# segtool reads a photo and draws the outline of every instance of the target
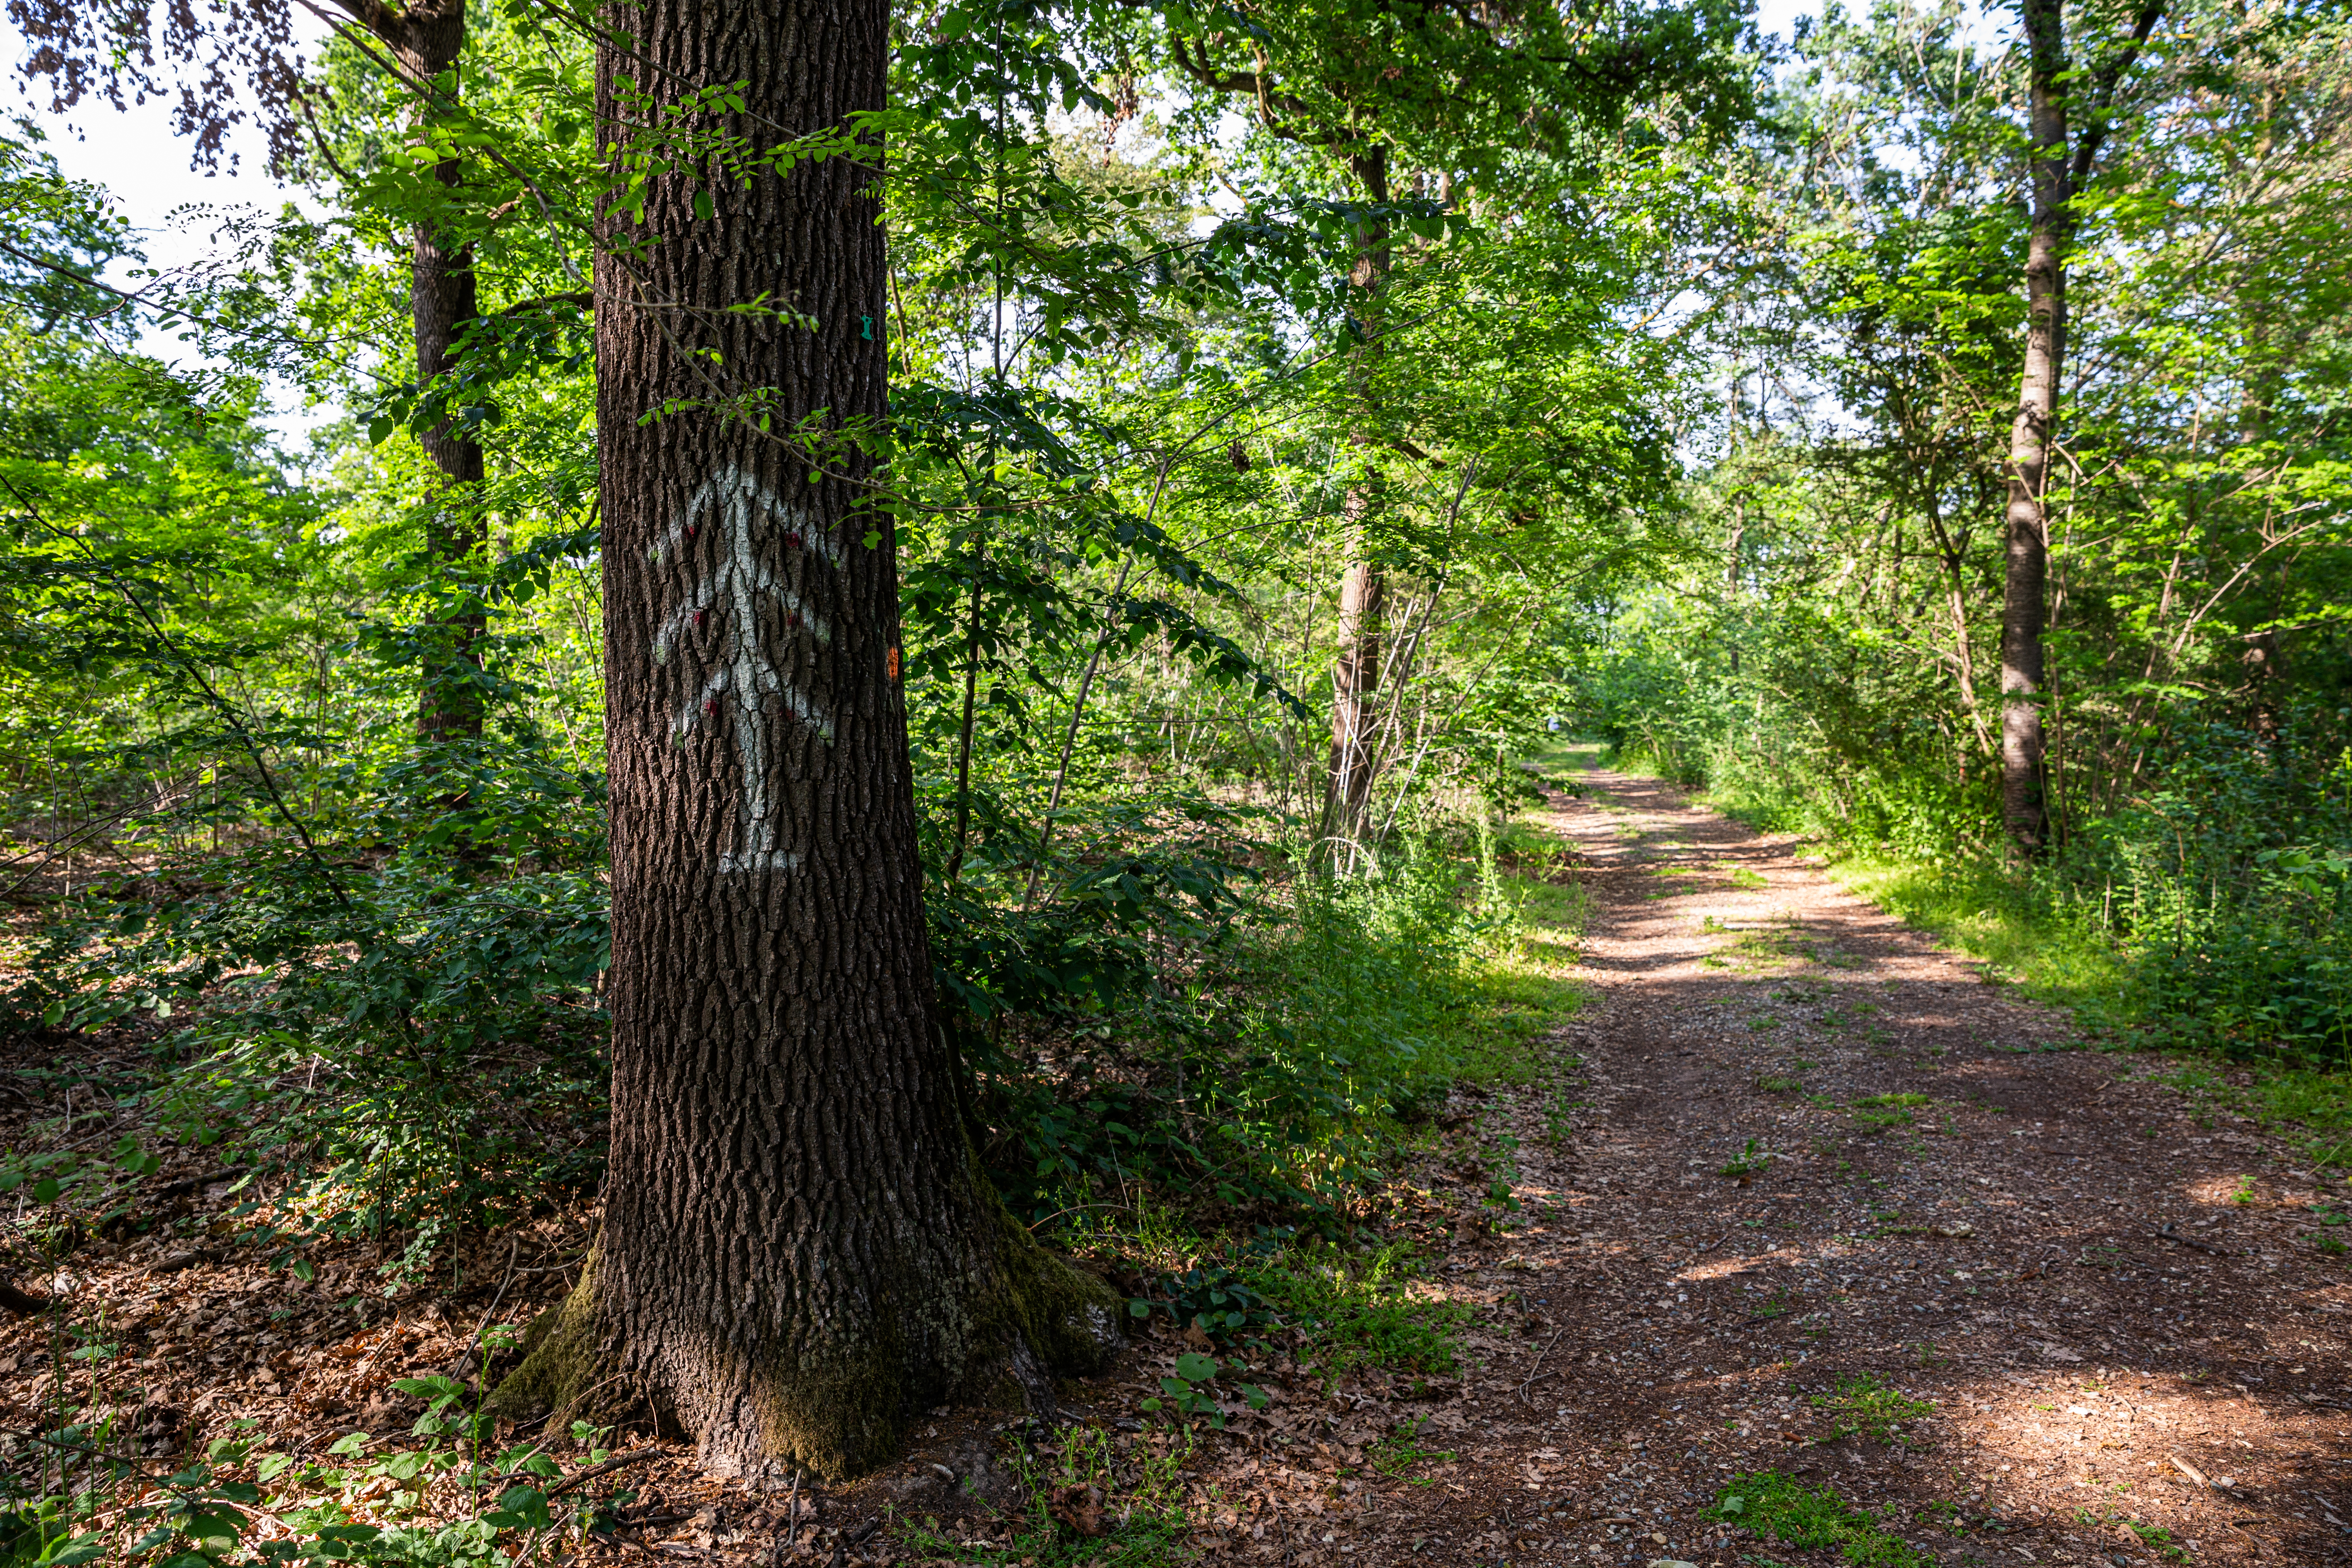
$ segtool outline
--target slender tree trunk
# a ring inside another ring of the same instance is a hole
[[[1736,605],[1741,587],[1742,552],[1746,530],[1747,497],[1744,491],[1736,491],[1732,499],[1734,521],[1727,553],[1726,584],[1726,605]],[[1727,642],[1729,675],[1736,679],[1740,674],[1740,650],[1736,637]]]
[[[842,1476],[887,1459],[908,1419],[943,1401],[1018,1387],[1049,1406],[1048,1367],[1088,1368],[1117,1341],[1110,1292],[1045,1255],[1007,1215],[978,1165],[932,994],[898,647],[898,603],[890,520],[865,506],[874,460],[851,446],[797,451],[719,408],[640,420],[669,401],[754,396],[780,431],[819,411],[834,431],[885,415],[884,255],[873,170],[836,158],[709,194],[716,216],[697,222],[688,175],[656,181],[642,226],[610,234],[595,275],[613,876],[613,1136],[605,1215],[593,1268],[498,1400],[509,1411],[618,1381],[697,1439],[704,1462],[725,1473],[772,1474],[794,1462]],[[742,83],[753,121],[704,126],[766,142],[884,107],[887,14],[885,0],[652,0],[606,14],[633,53],[599,52],[599,134],[622,135],[616,77],[659,83],[665,99],[705,84]],[[765,293],[815,322],[814,330],[729,308]]]
[[[1335,666],[1328,812],[1330,835],[1342,842],[1334,861],[1351,867],[1364,837],[1374,772],[1373,737],[1376,730],[1385,591],[1384,574],[1373,563],[1360,560],[1349,563],[1342,575],[1338,626],[1338,655]],[[1351,488],[1343,505],[1350,542],[1360,542],[1362,520],[1370,504],[1370,481]]]
[[[1953,628],[1958,698],[1983,754],[1995,755],[1999,751],[1983,713],[1978,686],[1976,650],[1969,623],[1964,570],[1970,531],[1964,528],[1956,539],[1940,516],[1940,508],[1931,491],[1927,503],[1927,521],[1937,560],[1942,571],[1947,614]]]
[[[2000,652],[2002,810],[2013,853],[2025,858],[2040,853],[2047,840],[2042,714],[2044,600],[2047,568],[2047,493],[2064,343],[2064,262],[2072,225],[2063,0],[2022,0],[2029,49],[2030,93],[2031,216],[2026,270],[2029,322],[2020,397],[2011,429],[2005,520],[2006,560]]]
[[[482,449],[450,421],[427,431],[421,444],[439,476],[426,528],[425,554],[439,588],[459,592],[461,604],[446,616],[420,672],[417,731],[425,740],[480,737],[485,708],[478,680],[486,618],[478,599],[467,590],[482,569],[488,540],[475,494],[485,472]],[[454,370],[460,334],[480,314],[472,248],[454,242],[430,220],[418,225],[412,238],[411,281],[413,335],[417,385],[426,391]],[[460,63],[466,42],[465,0],[421,0],[399,9],[375,5],[359,6],[353,14],[389,47],[415,89],[422,90]],[[454,192],[463,176],[457,159],[439,163],[436,177]],[[429,122],[443,105],[441,99],[423,99],[419,118]]]
[[[1343,500],[1344,535],[1350,560],[1343,572],[1333,684],[1331,755],[1326,809],[1327,832],[1335,843],[1332,862],[1352,869],[1368,836],[1377,757],[1374,752],[1385,591],[1384,573],[1372,556],[1371,531],[1379,506],[1381,478],[1378,465],[1368,461]],[[1382,355],[1381,299],[1391,261],[1389,226],[1384,218],[1368,220],[1359,230],[1357,259],[1349,276],[1358,326],[1366,341],[1354,356],[1360,426],[1351,441],[1368,453],[1380,444],[1373,385],[1378,360]],[[1361,195],[1369,202],[1385,204],[1390,196],[1387,149],[1376,145],[1352,155],[1349,163]]]

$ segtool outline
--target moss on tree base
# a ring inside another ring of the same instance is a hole
[[[970,1325],[960,1366],[912,1366],[888,1324],[877,1324],[866,1344],[816,1347],[820,1364],[791,1367],[779,1356],[745,1370],[749,1397],[725,1404],[733,1418],[715,1417],[688,1389],[657,1385],[678,1381],[676,1347],[626,1347],[602,1309],[594,1258],[569,1298],[534,1320],[523,1337],[524,1360],[489,1396],[490,1413],[519,1424],[579,1420],[608,1425],[633,1409],[649,1409],[657,1429],[682,1430],[696,1437],[706,1463],[725,1472],[781,1471],[797,1465],[834,1481],[866,1472],[895,1458],[909,1424],[941,1401],[1025,1404],[1041,1415],[1052,1415],[1052,1378],[1100,1371],[1119,1347],[1120,1300],[1103,1282],[1042,1247],[982,1184],[982,1200],[999,1219],[999,1244],[994,1264],[954,1316]]]
[[[608,1412],[587,1410],[588,1396],[609,1372],[600,1352],[596,1287],[596,1260],[593,1252],[579,1281],[562,1302],[541,1313],[527,1328],[520,1342],[524,1360],[492,1393],[485,1407],[495,1417],[522,1425],[548,1419],[594,1418]],[[626,1395],[613,1403],[626,1404]]]

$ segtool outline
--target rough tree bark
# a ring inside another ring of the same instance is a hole
[[[2074,197],[2086,181],[2107,132],[2117,85],[2162,14],[2162,0],[2143,0],[2132,33],[2091,76],[2084,122],[2070,140],[2069,96],[2076,82],[2065,38],[2064,0],[2020,0],[2027,43],[2030,220],[2025,275],[2028,307],[2026,349],[2019,401],[2011,433],[2005,517],[2006,563],[2000,647],[2000,743],[2002,813],[2014,855],[2031,858],[2044,849],[2050,834],[2042,701],[2045,684],[2043,644],[2048,549],[2048,487],[2056,437],[2066,326],[2065,263],[2074,236]]]
[[[2011,433],[2005,529],[2006,554],[2000,654],[2001,810],[2014,853],[2027,857],[2040,852],[2046,837],[2041,698],[2044,679],[2042,632],[2047,552],[2046,490],[2063,352],[2064,299],[2063,255],[2072,226],[2063,0],[2021,0],[2029,48],[2031,215],[2025,276],[2028,303],[2026,347],[2020,397]]]
[[[992,1194],[961,1119],[955,1068],[934,1013],[898,647],[898,586],[888,517],[867,507],[874,459],[842,440],[798,450],[740,416],[754,401],[786,432],[805,417],[838,436],[885,413],[884,251],[871,168],[835,158],[709,193],[716,216],[697,222],[686,175],[656,182],[641,226],[607,235],[595,274],[613,879],[613,1140],[604,1217],[592,1269],[495,1400],[510,1412],[623,1388],[697,1439],[705,1462],[724,1473],[770,1473],[793,1463],[843,1476],[887,1458],[908,1418],[950,1397],[1022,1390],[1050,1401],[1049,1368],[1090,1368],[1117,1341],[1108,1289],[1043,1252]],[[749,113],[721,126],[764,144],[884,107],[887,0],[650,0],[605,16],[631,49],[600,51],[600,135],[621,135],[617,77],[649,82],[665,100],[700,85],[744,82]],[[730,309],[764,294],[814,323]]]

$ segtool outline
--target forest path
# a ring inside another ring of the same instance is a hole
[[[1338,1520],[1283,1521],[1287,1562],[1830,1563],[1841,1554],[1759,1541],[1704,1511],[1731,1478],[1772,1468],[1877,1511],[1892,1527],[1870,1563],[2352,1563],[2346,1258],[2322,1251],[2313,1179],[2287,1145],[2158,1081],[2165,1059],[2071,1049],[2066,1018],[1982,981],[1969,963],[1833,884],[1794,840],[1755,834],[1654,780],[1594,770],[1544,814],[1591,897],[1581,967],[1596,999],[1562,1037],[1567,1085],[1496,1093],[1457,1121],[1439,1165],[1475,1192],[1504,1133],[1517,1139],[1519,1226],[1454,1249],[1437,1276],[1482,1310],[1460,1395],[1421,1416],[1416,1447],[1458,1457],[1329,1493]],[[1338,1460],[1383,1420],[1392,1463],[1402,1404],[1332,1421]],[[1885,1387],[1846,1413],[1816,1406],[1864,1376]],[[1895,1415],[1894,1443],[1836,1433]]]

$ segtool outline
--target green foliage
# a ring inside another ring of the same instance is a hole
[[[1179,1353],[1170,1373],[1160,1379],[1160,1396],[1147,1397],[1140,1405],[1147,1414],[1167,1411],[1180,1417],[1202,1419],[1213,1430],[1225,1429],[1225,1412],[1213,1385],[1222,1374],[1246,1371],[1239,1363],[1227,1363],[1195,1352]],[[1231,1384],[1234,1393],[1254,1409],[1263,1408],[1270,1402],[1264,1391],[1252,1384],[1237,1380]]]
[[[1024,1500],[1009,1543],[982,1545],[948,1537],[931,1518],[912,1524],[902,1539],[927,1558],[981,1563],[1019,1561],[1045,1568],[1150,1568],[1184,1560],[1191,1524],[1184,1504],[1185,1464],[1192,1452],[1189,1435],[1163,1452],[1124,1450],[1100,1428],[1070,1426],[1040,1442],[1024,1446],[1014,1458]]]
[[[1839,1380],[1834,1393],[1812,1395],[1811,1405],[1832,1415],[1833,1426],[1829,1441],[1864,1435],[1879,1443],[1901,1441],[1901,1424],[1933,1413],[1934,1402],[1912,1399],[1872,1373],[1863,1373]]]
[[[1280,1253],[1248,1270],[1259,1290],[1303,1337],[1299,1355],[1330,1385],[1359,1370],[1381,1369],[1433,1376],[1451,1376],[1457,1371],[1463,1331],[1474,1313],[1469,1306],[1415,1290],[1412,1253],[1405,1244],[1394,1243],[1377,1249],[1304,1248]]]
[[[994,1043],[972,1026],[964,1053],[978,1073],[992,1166],[1007,1198],[1044,1217],[1097,1201],[1137,1179],[1178,1189],[1207,1176],[1200,1198],[1230,1207],[1258,1204],[1320,1215],[1375,1175],[1396,1143],[1396,1123],[1461,1079],[1525,1069],[1510,1045],[1528,1026],[1513,1011],[1496,1019],[1464,1005],[1486,985],[1495,950],[1511,932],[1507,912],[1484,909],[1470,871],[1430,837],[1405,842],[1379,879],[1338,883],[1299,879],[1268,899],[1154,898],[1152,881],[1133,879],[1140,903],[1126,967],[1099,962],[1081,970],[1087,990],[1056,987],[1034,962],[1044,943],[1007,942],[981,973],[992,984],[1016,978],[1030,989],[1004,994],[1024,1015],[1024,1033]],[[1100,950],[1106,933],[1083,908],[1048,906],[1027,920],[1030,932],[1056,920]],[[961,930],[943,929],[935,952],[979,970],[958,943],[992,919],[983,909]],[[933,916],[942,928],[971,906],[947,901]],[[1045,1066],[1045,1042],[1067,1042]],[[971,984],[943,972],[943,989]]]
[[[1870,1131],[1882,1131],[1900,1126],[1910,1126],[1916,1122],[1916,1109],[1929,1103],[1929,1097],[1917,1094],[1891,1094],[1863,1098],[1853,1102],[1852,1112],[1856,1126]]]
[[[1230,1268],[1212,1267],[1160,1275],[1149,1283],[1146,1294],[1129,1299],[1129,1316],[1143,1321],[1163,1312],[1179,1328],[1192,1328],[1220,1344],[1228,1346],[1248,1340],[1257,1340],[1278,1321],[1266,1298]]]
[[[1423,1447],[1421,1439],[1426,1436],[1433,1417],[1407,1416],[1397,1422],[1389,1435],[1366,1447],[1366,1458],[1376,1473],[1388,1477],[1406,1479],[1413,1484],[1426,1487],[1435,1484],[1433,1476],[1409,1477],[1406,1473],[1418,1466],[1453,1463],[1457,1455],[1453,1451],[1441,1451]]]
[[[452,1226],[489,1226],[595,1180],[601,1170],[604,1015],[594,986],[607,961],[605,893],[599,876],[601,780],[568,773],[527,752],[481,747],[413,776],[404,758],[362,792],[345,778],[343,824],[313,819],[314,844],[331,829],[407,840],[406,853],[330,872],[317,855],[274,845],[102,880],[55,912],[14,1003],[39,1023],[89,1030],[141,1012],[177,1024],[152,1077],[128,1098],[148,1140],[198,1145],[299,1172],[257,1239],[290,1247],[320,1236],[406,1237],[402,1274],[428,1263]],[[417,811],[412,803],[454,788],[460,808]]]
[[[1728,1176],[1744,1177],[1763,1173],[1776,1156],[1771,1151],[1760,1150],[1757,1139],[1748,1138],[1741,1152],[1719,1168],[1718,1173]]]
[[[543,1485],[561,1469],[539,1444],[524,1444],[495,1454],[486,1445],[489,1422],[465,1408],[467,1391],[447,1378],[402,1379],[395,1386],[427,1402],[415,1435],[428,1439],[421,1447],[376,1450],[376,1439],[355,1432],[313,1458],[256,1451],[250,1419],[233,1422],[234,1435],[212,1439],[203,1457],[169,1474],[121,1457],[131,1412],[89,1412],[38,1436],[29,1448],[40,1466],[36,1478],[0,1468],[0,1546],[20,1568],[107,1560],[182,1568],[283,1568],[296,1564],[354,1563],[402,1568],[490,1568],[513,1561],[520,1538],[594,1523],[595,1503],[577,1496],[558,1506]],[[436,1486],[453,1489],[474,1503],[450,1517],[427,1505]],[[608,1457],[582,1426],[572,1432],[593,1464]],[[255,1527],[266,1521],[276,1527],[259,1540]]]
[[[1874,1510],[1853,1508],[1829,1487],[1814,1488],[1773,1470],[1735,1477],[1717,1496],[1713,1511],[1727,1522],[1743,1525],[1786,1546],[1807,1551],[1836,1551],[1841,1560],[1860,1568],[1933,1568],[1933,1560],[1914,1552]]]
[[[1780,106],[1813,148],[1801,168],[1762,164],[1731,176],[1753,200],[1793,203],[1816,215],[1771,282],[1739,296],[1752,324],[1724,331],[1722,363],[1771,367],[1753,387],[1735,370],[1714,457],[1688,491],[1709,562],[1611,606],[1570,675],[1574,719],[1631,762],[1690,784],[1759,826],[1818,834],[1874,896],[2114,1025],[2273,1067],[2342,1064],[2352,1043],[2347,952],[2347,773],[2344,427],[2331,415],[2286,433],[2304,407],[2338,407],[2347,363],[2341,332],[2297,337],[2282,324],[2310,310],[2341,319],[2346,237],[2317,194],[2274,201],[2265,170],[2346,169],[2347,141],[2299,118],[2293,144],[2243,137],[2282,90],[2306,105],[2345,101],[2340,18],[2256,44],[2238,19],[2183,13],[2162,57],[2209,61],[2213,77],[2193,90],[2141,60],[2120,89],[2178,132],[2113,134],[2079,209],[2068,262],[2068,342],[2092,370],[2065,395],[2068,475],[2051,499],[2070,521],[2053,539],[2042,702],[2052,841],[2027,863],[2009,846],[1998,805],[2005,450],[2021,374],[2021,212],[2013,184],[2018,58],[1978,49],[1956,7],[1840,13],[1808,29]],[[2080,49],[2108,47],[2098,12],[2070,19]]]

